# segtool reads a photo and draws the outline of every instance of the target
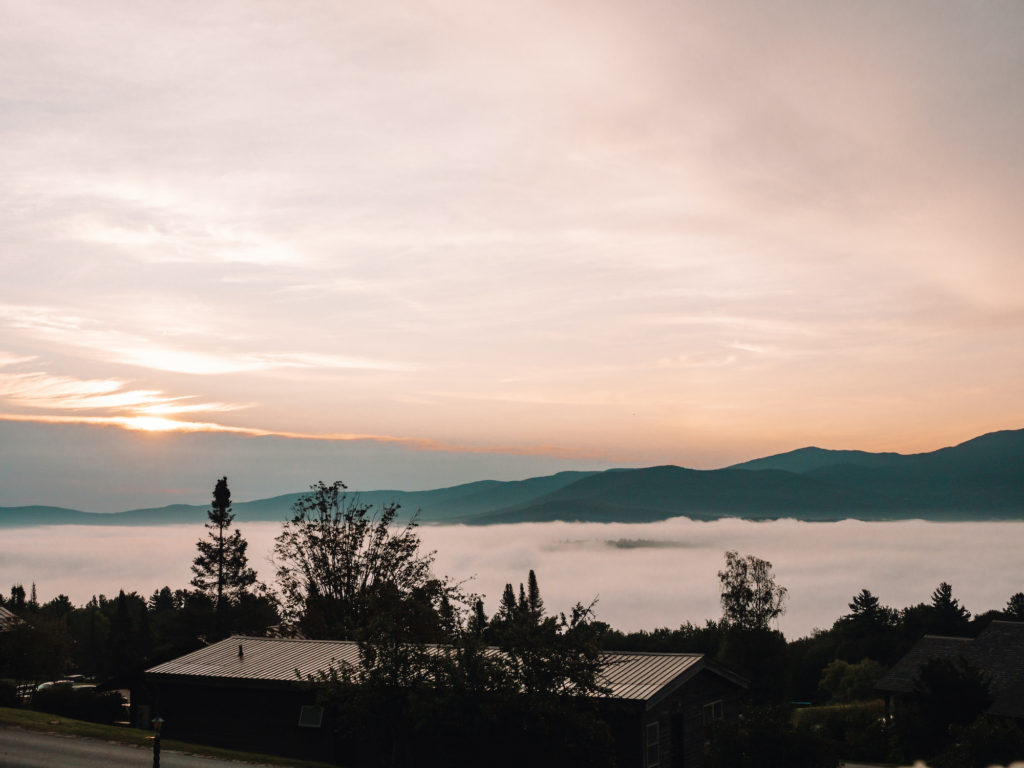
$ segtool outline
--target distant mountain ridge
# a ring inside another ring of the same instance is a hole
[[[783,518],[817,521],[844,519],[883,520],[918,518],[937,520],[1024,519],[1024,429],[990,433],[954,446],[926,453],[907,454],[804,448],[715,470],[694,470],[675,466],[571,472],[508,482],[487,480],[427,491],[370,491],[353,493],[367,504],[400,503],[405,514],[420,513],[420,521],[430,524],[486,524],[553,521],[648,522],[680,516],[702,519],[740,517],[753,520]],[[116,525],[146,525],[204,522],[207,506],[177,505],[107,514],[88,513],[64,508],[37,506],[0,508],[0,527],[63,524]],[[285,520],[298,493],[233,504],[237,522]]]

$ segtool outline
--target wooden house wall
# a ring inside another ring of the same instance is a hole
[[[167,737],[239,749],[331,762],[347,751],[335,738],[327,712],[321,728],[303,728],[298,725],[301,706],[315,704],[314,693],[293,686],[269,688],[237,683],[214,685],[185,681],[151,680],[149,689],[155,709],[165,720],[164,733]],[[707,670],[702,670],[649,711],[642,702],[608,701],[600,709],[610,728],[618,765],[622,768],[654,768],[647,761],[646,736],[648,723],[657,722],[659,727],[658,768],[697,768],[705,751],[704,705],[721,700],[723,718],[736,719],[743,690],[739,685]]]
[[[263,752],[316,760],[330,760],[334,758],[334,737],[326,715],[320,728],[299,727],[301,706],[315,704],[314,693],[296,688],[233,687],[183,682],[162,681],[153,685],[154,711],[164,718],[163,733],[166,737],[254,752]]]
[[[643,760],[638,764],[644,768],[653,768],[647,763],[646,748],[646,728],[649,723],[657,722],[659,726],[658,768],[693,768],[699,765],[704,753],[707,734],[704,724],[704,706],[721,700],[723,719],[734,719],[738,717],[743,688],[718,675],[704,669],[684,685],[644,714],[641,732],[644,738]]]

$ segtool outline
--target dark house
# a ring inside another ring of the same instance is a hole
[[[898,705],[901,698],[914,693],[915,681],[922,666],[933,659],[957,660],[961,658],[982,672],[989,682],[989,689],[994,701],[987,714],[1024,720],[1024,622],[994,621],[974,639],[926,635],[876,684],[876,688],[884,693],[889,712],[892,704]]]
[[[20,624],[24,623],[21,619],[12,612],[3,607],[0,607],[0,632],[5,632],[13,629]]]
[[[157,713],[165,719],[164,732],[168,737],[224,746],[328,761],[344,759],[312,690],[302,680],[327,668],[359,664],[358,644],[352,642],[235,636],[147,670],[145,693]],[[705,726],[714,720],[736,717],[746,681],[700,654],[610,653],[604,655],[603,683],[611,692],[600,702],[615,738],[620,766],[642,768],[677,768],[696,764],[705,747]]]

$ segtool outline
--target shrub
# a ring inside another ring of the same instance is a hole
[[[833,744],[810,728],[801,726],[795,727],[788,707],[763,707],[746,710],[739,721],[720,721],[714,724],[703,764],[706,768],[835,768],[838,764]]]
[[[34,693],[32,699],[32,708],[39,711],[87,721],[110,724],[120,719],[124,702],[122,695],[118,691],[99,692],[94,689],[76,689],[69,686],[54,686]]]
[[[794,712],[794,723],[800,728],[805,728],[819,735],[835,745],[842,758],[871,761],[885,761],[890,753],[890,738],[883,720],[885,712],[882,700],[849,704],[824,706],[801,709]]]
[[[830,702],[837,703],[872,700],[877,695],[874,690],[875,683],[883,676],[885,669],[882,665],[871,659],[864,659],[854,665],[837,658],[824,668],[818,688],[828,694]]]
[[[953,726],[954,745],[931,761],[936,768],[985,768],[996,765],[1008,765],[1024,759],[1024,730],[1015,722],[1005,719],[987,717],[983,715],[969,726]]]
[[[15,681],[7,679],[0,679],[0,707],[18,707],[20,703],[17,693],[17,685]]]

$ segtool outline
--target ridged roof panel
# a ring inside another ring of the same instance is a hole
[[[11,629],[22,622],[22,620],[12,612],[5,608],[0,607],[0,631]]]
[[[147,670],[148,674],[164,676],[284,682],[297,682],[333,667],[359,665],[358,643],[350,641],[332,641],[234,636]],[[603,653],[602,660],[606,662],[599,682],[610,690],[610,698],[645,701],[652,698],[681,675],[694,671],[704,657],[700,654],[621,653]]]

